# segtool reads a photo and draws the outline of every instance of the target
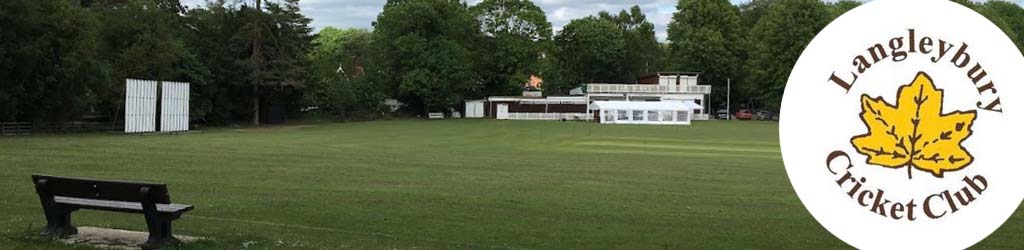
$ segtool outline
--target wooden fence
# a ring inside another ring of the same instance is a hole
[[[50,123],[20,122],[0,122],[0,136],[4,136],[25,135],[35,133],[73,133],[96,132],[119,131],[123,130],[123,127],[112,125],[108,123],[92,122],[72,122]]]
[[[26,122],[0,122],[0,136],[14,135],[27,134],[31,133],[33,124]]]

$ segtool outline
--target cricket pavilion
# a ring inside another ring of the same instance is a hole
[[[531,81],[527,83],[521,96],[494,96],[479,100],[466,100],[464,113],[466,118],[486,118],[504,120],[578,120],[598,121],[603,124],[642,124],[665,125],[687,125],[694,120],[706,120],[710,118],[707,100],[711,92],[711,85],[698,85],[699,72],[661,72],[641,76],[633,83],[590,83],[573,90],[566,96],[543,96],[541,89],[542,81],[536,77],[531,77]]]

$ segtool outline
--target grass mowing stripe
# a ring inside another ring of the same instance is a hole
[[[741,152],[766,153],[780,154],[780,150],[777,148],[762,148],[735,146],[710,146],[688,145],[675,145],[660,143],[634,143],[612,142],[583,141],[575,144],[582,146],[600,146],[645,149],[661,149],[684,150],[718,151]]]
[[[788,181],[778,153],[777,123],[699,121],[690,126],[612,126],[573,122],[470,120],[412,121],[382,121],[252,129],[212,129],[205,133],[171,136],[53,135],[0,138],[0,210],[0,249],[66,249],[61,245],[32,240],[24,227],[44,223],[39,203],[28,178],[33,173],[168,183],[174,201],[198,206],[175,225],[178,233],[211,239],[182,248],[188,250],[241,249],[577,249],[835,249],[848,247],[820,227],[801,205]],[[146,230],[138,216],[84,211],[75,218],[78,225]],[[1019,212],[979,248],[1012,248],[1024,243],[1018,236],[1024,229]]]
[[[398,236],[380,233],[370,233],[332,228],[319,227],[299,225],[264,221],[213,217],[197,216],[185,216],[191,218],[196,218],[208,220],[243,223],[263,225],[267,226],[284,227],[299,229],[320,231],[370,236],[386,238],[396,240],[400,239]],[[527,250],[530,248],[525,248],[506,246],[499,246],[485,245],[463,242],[448,241],[435,239],[412,237],[402,237],[405,238],[420,241],[438,242],[441,243],[474,247],[483,247],[493,249],[504,249]]]

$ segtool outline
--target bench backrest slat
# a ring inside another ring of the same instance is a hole
[[[46,187],[51,194],[58,196],[104,200],[135,202],[142,202],[151,199],[154,203],[169,204],[170,200],[167,188],[165,184],[135,182],[102,180],[40,175],[33,175],[33,182],[37,183],[42,179],[46,179]],[[150,199],[148,199],[139,192],[142,187],[150,187]]]

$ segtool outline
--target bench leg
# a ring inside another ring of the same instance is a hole
[[[52,208],[50,209],[44,209],[47,220],[47,226],[41,234],[47,236],[58,237],[64,237],[70,235],[74,235],[78,233],[77,228],[74,227],[71,222],[71,210],[67,210],[58,208]]]
[[[175,244],[179,241],[172,236],[172,231],[171,220],[168,218],[160,216],[152,216],[148,215],[146,216],[148,231],[149,229],[149,236],[146,242],[141,245],[142,249],[147,250],[161,249],[165,246]]]
[[[42,235],[56,237],[63,237],[69,235],[73,235],[78,233],[77,229],[71,224],[71,213],[75,210],[73,209],[66,208],[57,204],[53,195],[49,190],[46,179],[41,179],[35,185],[36,190],[41,203],[45,217],[47,221],[47,227],[41,233]]]

